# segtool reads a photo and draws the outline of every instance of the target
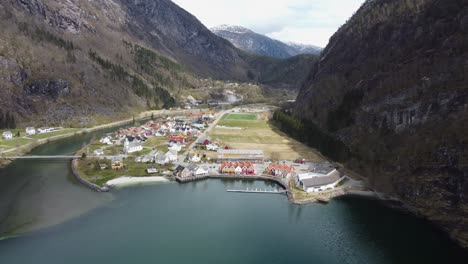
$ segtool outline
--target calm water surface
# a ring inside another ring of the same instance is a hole
[[[357,198],[343,198],[324,205],[297,206],[289,204],[285,196],[226,193],[226,188],[269,187],[270,183],[258,181],[240,181],[210,180],[185,184],[168,184],[148,186],[138,186],[115,190],[108,194],[98,194],[76,184],[70,174],[68,162],[19,161],[0,171],[2,228],[11,231],[12,227],[36,230],[20,237],[0,241],[0,264],[41,263],[319,263],[468,263],[467,255],[443,235],[426,222],[409,215],[385,207],[376,201]],[[71,140],[51,144],[36,150],[36,154],[62,154],[74,151],[93,135],[88,135]]]

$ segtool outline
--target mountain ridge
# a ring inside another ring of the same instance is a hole
[[[284,59],[304,54],[319,55],[321,48],[311,45],[302,44],[290,42],[286,43],[255,32],[250,29],[240,26],[223,25],[209,29],[215,34],[230,41],[233,45],[240,49],[250,53]]]
[[[251,55],[236,48],[226,40],[215,35],[192,15],[168,0],[101,0],[97,1],[75,0],[12,0],[0,2],[0,85],[5,88],[0,91],[0,110],[13,112],[21,124],[43,124],[69,126],[82,126],[115,116],[151,109],[168,108],[175,105],[185,90],[197,88],[200,84],[200,77],[245,82],[264,82],[268,88],[297,89],[316,57],[308,57],[311,63],[305,65],[302,58],[288,60],[288,65],[297,70],[301,74],[293,74],[294,79],[273,80],[270,75],[276,73],[266,70],[272,64],[279,65],[285,62]],[[294,67],[294,63],[302,63],[303,67]]]

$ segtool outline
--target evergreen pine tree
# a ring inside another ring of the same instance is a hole
[[[12,113],[11,118],[11,127],[9,128],[13,129],[16,129],[16,122],[15,117]]]
[[[4,117],[3,111],[1,109],[0,112],[0,129],[1,129],[5,128]]]
[[[5,115],[4,120],[4,124],[3,128],[10,128],[11,121],[10,120],[10,112],[8,111]]]

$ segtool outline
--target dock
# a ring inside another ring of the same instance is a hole
[[[276,189],[260,189],[256,188],[256,189],[236,190],[227,190],[227,192],[245,193],[249,193],[266,194],[286,194],[287,192],[286,190],[280,189],[282,190]]]

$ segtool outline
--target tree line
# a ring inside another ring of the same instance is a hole
[[[273,116],[273,121],[278,128],[297,140],[319,150],[324,155],[338,162],[346,162],[351,156],[349,148],[343,143],[331,135],[325,132],[312,122],[300,119],[290,115],[281,110],[277,110]]]
[[[112,79],[125,82],[130,85],[132,89],[138,97],[146,98],[148,102],[151,101],[157,103],[161,102],[163,108],[169,108],[175,106],[176,102],[173,96],[165,89],[155,83],[154,82],[152,88],[145,83],[141,78],[130,73],[125,70],[123,66],[114,63],[109,60],[105,59],[100,56],[93,50],[89,50],[89,55],[91,59],[97,63],[103,68],[109,72]]]
[[[0,110],[0,129],[16,129],[16,123],[15,116],[8,111],[6,113],[2,113],[4,112]]]
[[[55,45],[64,49],[68,51],[71,51],[75,49],[75,47],[72,41],[68,41],[46,30],[42,30],[42,29],[38,27],[34,27],[33,31],[30,29],[28,24],[23,22],[19,22],[18,27],[19,31],[28,35],[34,40],[40,42],[44,41]]]

